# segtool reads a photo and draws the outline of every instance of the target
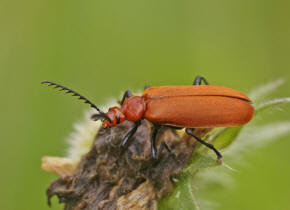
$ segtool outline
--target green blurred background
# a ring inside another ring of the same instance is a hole
[[[228,86],[246,93],[256,86],[278,78],[284,78],[289,81],[290,61],[290,2],[283,0],[247,0],[241,1],[221,0],[217,1],[199,0],[159,0],[123,0],[119,1],[107,0],[89,0],[85,1],[65,0],[32,0],[22,1],[0,0],[0,41],[1,139],[0,208],[4,210],[33,209],[47,209],[45,191],[50,182],[56,177],[40,170],[40,158],[45,155],[63,156],[67,147],[64,140],[72,130],[72,124],[83,116],[83,111],[88,107],[72,98],[40,86],[40,81],[47,80],[58,82],[79,91],[98,104],[103,104],[109,98],[117,98],[125,89],[140,90],[145,84],[156,85],[182,85],[191,84],[196,75],[204,75],[212,84]],[[290,142],[287,135],[278,141],[248,154],[245,158],[247,164],[235,167],[239,171],[233,174],[237,184],[226,190],[214,189],[208,197],[219,204],[218,209],[261,209],[266,210],[281,209],[290,209],[289,199],[290,195]],[[290,107],[284,106],[285,112],[265,113],[260,120],[260,124],[280,120],[289,120]],[[275,96],[290,96],[290,84],[286,83]],[[52,209],[63,208],[54,200]]]

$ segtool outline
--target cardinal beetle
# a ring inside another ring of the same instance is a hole
[[[127,90],[124,94],[120,103],[121,107],[116,106],[110,108],[106,114],[94,104],[86,98],[78,93],[70,89],[56,83],[48,81],[40,82],[46,84],[73,94],[99,112],[91,117],[94,121],[102,120],[102,128],[113,127],[127,120],[135,123],[134,127],[126,134],[120,145],[122,151],[128,147],[129,141],[136,131],[141,123],[141,119],[145,119],[153,123],[154,127],[151,140],[151,154],[152,158],[157,159],[158,155],[156,148],[156,137],[160,126],[168,126],[176,128],[185,128],[186,133],[215,152],[219,160],[222,156],[219,151],[212,145],[202,140],[193,133],[194,128],[202,128],[229,127],[243,125],[250,121],[255,111],[251,105],[251,100],[243,94],[235,90],[226,87],[209,85],[205,77],[197,76],[194,81],[192,86],[160,86],[154,87],[146,86],[142,96],[133,96],[131,92]]]

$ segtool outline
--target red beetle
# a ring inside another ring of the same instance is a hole
[[[153,123],[154,127],[151,143],[151,154],[154,159],[158,158],[155,142],[157,133],[161,125],[166,126],[170,126],[176,128],[185,128],[186,133],[194,138],[201,143],[213,150],[216,154],[219,160],[222,156],[219,151],[212,145],[206,142],[193,134],[193,128],[202,128],[225,127],[237,126],[245,124],[252,119],[254,112],[254,108],[250,105],[251,101],[247,96],[235,90],[225,87],[209,85],[206,79],[198,75],[194,81],[192,86],[166,86],[150,87],[146,86],[142,96],[133,96],[130,91],[126,91],[120,103],[122,107],[112,107],[105,113],[83,96],[70,89],[50,81],[43,81],[42,84],[49,84],[73,94],[83,100],[100,113],[92,115],[93,120],[102,120],[102,124],[103,128],[112,127],[127,120],[135,123],[135,125],[126,135],[120,145],[123,150],[128,147],[128,141],[135,133],[143,118]],[[204,82],[205,85],[200,84]]]

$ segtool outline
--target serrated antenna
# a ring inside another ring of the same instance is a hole
[[[85,97],[78,93],[68,88],[56,83],[49,81],[42,81],[41,84],[48,84],[48,86],[54,86],[54,88],[61,88],[58,90],[63,91],[67,91],[64,93],[72,93],[72,96],[80,97],[77,99],[85,101],[83,102],[87,104],[88,104],[93,108],[97,110],[103,118],[104,118],[110,122],[112,121],[107,117],[103,111],[98,108],[98,107]]]

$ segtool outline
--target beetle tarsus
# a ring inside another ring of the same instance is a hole
[[[219,161],[222,157],[221,153],[216,149],[213,145],[206,142],[201,139],[193,134],[193,129],[189,128],[185,128],[187,129],[185,130],[187,134],[195,138],[197,141],[206,146],[215,152],[217,156],[217,158]]]
[[[208,81],[203,77],[201,76],[197,76],[194,81],[193,84],[194,85],[201,85],[202,83],[203,81],[205,85],[209,85]]]

